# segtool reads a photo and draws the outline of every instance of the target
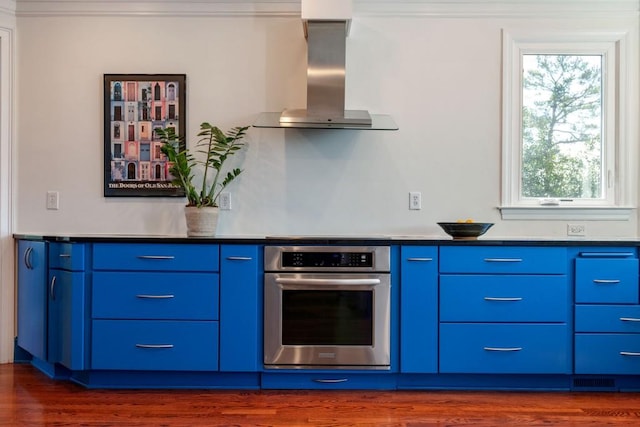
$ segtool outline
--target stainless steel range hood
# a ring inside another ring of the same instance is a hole
[[[373,115],[365,110],[345,110],[346,42],[351,20],[347,19],[308,19],[303,21],[304,31],[308,47],[307,80],[307,109],[286,109],[279,113],[261,113],[255,123],[254,127],[272,128],[352,129],[395,130],[399,128],[389,115]]]

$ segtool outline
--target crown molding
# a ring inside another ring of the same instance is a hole
[[[11,16],[15,15],[16,9],[16,0],[0,0],[0,13],[5,14],[11,15]]]
[[[640,0],[354,0],[354,16],[422,16],[445,17],[555,17],[560,18],[601,17],[637,17],[640,10]],[[0,12],[5,10],[20,16],[164,16],[172,17],[187,16],[289,16],[299,17],[301,9],[300,0],[89,0],[0,0]]]

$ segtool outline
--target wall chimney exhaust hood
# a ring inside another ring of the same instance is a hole
[[[398,126],[389,115],[373,115],[365,110],[345,110],[345,80],[346,38],[349,32],[352,12],[351,0],[302,0],[302,15],[303,27],[308,49],[307,78],[307,109],[286,109],[281,112],[260,113],[253,126],[260,128],[291,128],[396,130]]]

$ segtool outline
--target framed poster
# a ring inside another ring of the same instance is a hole
[[[175,128],[176,133],[181,139],[181,144],[185,144],[186,110],[186,74],[104,74],[104,197],[184,196],[184,191],[171,183],[168,160],[161,150],[162,144],[154,132],[156,128]]]

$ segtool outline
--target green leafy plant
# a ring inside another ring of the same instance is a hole
[[[173,128],[154,129],[163,144],[161,150],[167,157],[171,165],[168,172],[172,175],[172,184],[178,186],[184,190],[187,198],[187,206],[206,207],[216,207],[221,192],[225,187],[242,173],[242,169],[234,168],[224,172],[223,167],[228,158],[243,148],[244,144],[242,140],[249,126],[235,127],[225,133],[216,126],[203,122],[200,126],[199,139],[193,148],[200,154],[199,158],[190,152]],[[202,177],[201,182],[195,183],[197,168],[202,168]]]

